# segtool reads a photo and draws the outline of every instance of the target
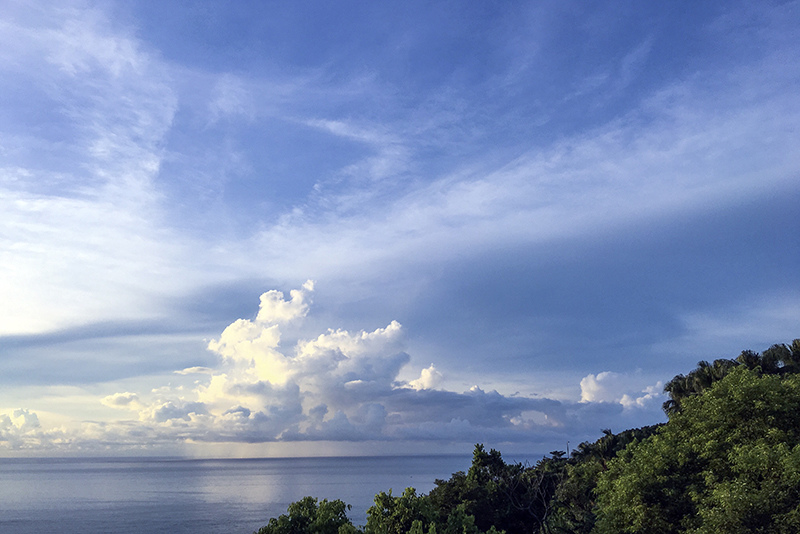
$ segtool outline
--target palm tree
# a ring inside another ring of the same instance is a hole
[[[672,415],[680,411],[682,401],[686,398],[701,394],[715,383],[725,377],[731,369],[740,364],[736,361],[725,359],[717,359],[713,363],[703,360],[697,363],[697,368],[687,375],[679,374],[664,386],[664,391],[670,398],[661,406],[667,415]]]
[[[665,385],[664,390],[670,397],[667,401],[663,403],[662,408],[668,416],[679,412],[681,401],[690,395],[693,389],[692,380],[683,374],[677,375]]]
[[[743,365],[748,369],[752,370],[761,365],[761,359],[759,354],[753,351],[749,350],[745,350],[735,359],[739,364]]]

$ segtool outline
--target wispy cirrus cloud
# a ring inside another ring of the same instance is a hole
[[[113,33],[103,12],[65,7],[40,18],[29,19],[18,12],[6,19],[3,43],[21,51],[26,62],[5,61],[3,70],[19,82],[4,84],[5,92],[23,90],[27,84],[59,128],[71,134],[52,141],[43,133],[34,144],[14,136],[15,123],[7,123],[1,134],[11,167],[0,187],[0,197],[6,230],[2,237],[2,290],[9,300],[2,313],[3,333],[27,333],[57,328],[103,317],[132,318],[155,311],[141,292],[142,286],[159,287],[163,274],[174,270],[181,247],[159,223],[163,212],[160,195],[154,184],[161,158],[160,145],[177,106],[166,72],[133,38]],[[33,132],[54,128],[35,115],[18,119],[31,121]],[[39,158],[39,151],[49,155]]]
[[[11,415],[27,384],[68,384],[101,401],[64,421],[83,420],[84,444],[191,442],[204,430],[210,440],[426,439],[541,435],[556,439],[612,414],[629,421],[657,405],[649,388],[702,347],[726,338],[725,357],[756,336],[767,344],[788,337],[796,304],[796,244],[792,242],[798,169],[796,15],[791,4],[751,7],[744,3],[683,13],[647,9],[569,4],[530,6],[457,7],[458,16],[429,6],[375,7],[385,27],[348,16],[340,33],[302,41],[311,27],[290,25],[311,15],[296,6],[267,6],[257,17],[241,17],[248,5],[208,7],[217,14],[189,32],[172,31],[191,9],[176,5],[5,3],[0,9],[0,181],[0,291],[6,304],[0,312],[4,367],[3,411]],[[57,402],[36,391],[32,402],[19,403],[39,415],[40,427],[7,424],[8,432],[57,443],[80,436],[46,432],[58,426]],[[310,288],[298,289],[298,299],[267,292],[257,316],[249,315],[251,298],[265,287],[292,287],[300,277],[325,280],[317,295],[319,314],[308,314]],[[627,372],[642,363],[643,376]]]
[[[640,109],[597,129],[528,153],[490,172],[463,170],[422,185],[385,203],[362,205],[361,209],[342,217],[311,219],[305,211],[289,215],[275,226],[261,231],[252,248],[266,250],[291,250],[294,261],[281,258],[280,265],[300,265],[305,272],[332,274],[318,269],[321,257],[328,258],[326,269],[341,270],[346,257],[363,259],[436,258],[468,248],[490,247],[502,243],[541,243],[569,236],[602,232],[660,218],[683,217],[686,213],[735,204],[755,195],[769,195],[793,186],[795,169],[800,168],[800,162],[791,147],[798,141],[791,126],[798,119],[792,97],[783,94],[745,103],[740,101],[712,103],[705,88],[688,83],[656,94]],[[346,254],[346,250],[361,250],[361,255]],[[746,159],[742,159],[744,145],[749,147]],[[749,151],[759,146],[757,157]]]

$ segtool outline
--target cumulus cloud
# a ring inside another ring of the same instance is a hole
[[[644,407],[655,401],[660,404],[663,400],[664,395],[662,391],[663,390],[663,386],[662,382],[658,382],[656,385],[645,387],[640,393],[644,394],[637,397],[626,394],[624,394],[620,400],[620,402],[625,408]]]
[[[5,447],[107,447],[114,443],[130,447],[192,442],[359,441],[510,441],[525,442],[584,438],[575,432],[590,422],[605,428],[622,416],[635,423],[637,413],[651,417],[660,385],[644,389],[635,387],[635,377],[605,371],[581,380],[581,402],[568,402],[487,391],[476,385],[464,392],[437,389],[444,377],[433,363],[419,371],[419,378],[406,383],[397,377],[412,359],[405,351],[403,327],[396,321],[372,330],[351,331],[333,328],[284,348],[281,344],[281,326],[306,316],[313,286],[310,282],[286,296],[277,290],[263,293],[255,320],[237,319],[207,346],[219,358],[216,367],[189,367],[175,372],[194,379],[193,384],[163,385],[146,392],[118,392],[99,399],[104,406],[133,411],[135,418],[103,423],[84,423],[79,431],[50,433],[40,427],[35,413],[21,410],[0,417],[0,430]]]
[[[586,402],[618,402],[620,398],[620,387],[627,385],[624,376],[620,374],[606,371],[601,373],[588,375],[582,379],[580,383],[581,389],[581,401]]]
[[[661,391],[664,385],[660,382],[643,388],[635,384],[641,381],[627,374],[605,371],[597,374],[589,374],[580,381],[581,393],[581,402],[587,402],[618,403],[627,408],[648,406],[651,402],[661,402],[663,395]]]
[[[167,401],[149,406],[140,412],[140,419],[144,421],[152,421],[158,423],[172,422],[176,420],[188,422],[199,416],[208,414],[204,403],[199,402]]]
[[[307,282],[302,288],[291,291],[288,298],[280,291],[268,291],[261,296],[259,312],[254,320],[239,319],[230,324],[218,338],[209,342],[208,349],[219,357],[219,366],[182,369],[179,374],[199,377],[191,389],[164,387],[154,389],[148,396],[126,392],[107,396],[102,402],[108,406],[136,408],[139,413],[138,422],[160,435],[181,439],[216,441],[248,441],[303,440],[480,439],[483,432],[529,433],[536,424],[529,418],[521,425],[523,412],[534,410],[560,410],[559,402],[525,397],[506,397],[495,391],[486,392],[477,387],[462,393],[434,389],[441,383],[442,374],[434,364],[420,371],[419,378],[408,383],[399,380],[400,371],[411,362],[405,348],[403,327],[396,321],[372,330],[352,331],[334,328],[314,337],[301,339],[288,349],[281,345],[281,326],[307,315],[313,283]]]
[[[36,414],[25,409],[18,409],[13,412],[12,416],[2,415],[0,421],[0,427],[7,429],[16,429],[14,430],[24,433],[41,427],[40,423]]]
[[[259,323],[285,323],[298,318],[303,317],[308,313],[308,296],[314,289],[314,281],[308,280],[303,285],[301,289],[294,289],[290,291],[290,300],[285,300],[282,292],[274,290],[269,291],[261,295],[260,300],[260,308],[256,320]]]
[[[422,370],[419,378],[410,382],[409,385],[415,389],[419,390],[424,389],[434,389],[441,383],[443,376],[435,367],[432,363],[428,368]]]
[[[27,409],[16,409],[10,414],[0,414],[0,447],[14,450],[31,449],[52,449],[71,443],[62,428],[51,429],[43,428],[36,413]]]
[[[101,400],[102,404],[110,407],[119,408],[124,408],[135,407],[139,405],[138,400],[138,395],[130,392],[125,392],[123,393],[117,393],[107,396]]]

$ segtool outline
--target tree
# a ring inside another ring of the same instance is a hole
[[[369,508],[365,534],[484,534],[500,534],[495,527],[491,525],[485,529],[479,528],[475,516],[468,510],[470,502],[460,502],[446,510],[438,510],[427,495],[418,495],[413,488],[407,488],[401,496],[397,497],[392,496],[391,491],[378,493],[375,498],[374,505]]]
[[[449,481],[436,480],[436,486],[429,494],[433,507],[437,512],[439,525],[447,525],[451,516],[463,514],[474,517],[475,525],[479,530],[488,531],[493,527],[511,534],[539,532],[545,525],[553,509],[555,492],[561,481],[567,461],[562,451],[553,451],[550,458],[543,458],[534,466],[518,463],[505,463],[497,450],[486,451],[479,443],[474,449],[472,465],[467,473],[455,473]]]
[[[733,369],[739,366],[765,374],[775,374],[784,375],[794,373],[800,373],[800,339],[795,339],[790,345],[780,344],[775,344],[760,354],[749,350],[743,351],[735,360],[725,359],[718,359],[711,364],[706,361],[699,361],[696,369],[686,375],[680,374],[676,376],[665,385],[664,390],[670,397],[662,406],[665,412],[669,417],[679,412],[684,399],[701,394],[716,382],[724,378]]]
[[[739,365],[739,361],[727,359],[718,359],[711,363],[704,361],[698,362],[697,368],[687,375],[679,374],[664,386],[664,391],[671,397],[662,406],[667,415],[672,415],[680,411],[683,400],[690,397],[699,395],[723,378],[734,368]],[[759,363],[761,358],[757,356]]]
[[[365,534],[405,534],[413,530],[420,530],[434,522],[435,514],[426,496],[417,494],[414,488],[407,488],[400,497],[394,497],[391,491],[378,493],[375,497],[373,506],[367,510],[367,523],[365,527]]]
[[[338,534],[341,528],[342,532],[353,532],[355,528],[347,517],[345,512],[351,508],[340,500],[329,501],[324,499],[319,503],[316,498],[308,496],[289,505],[287,514],[281,515],[277,518],[271,518],[267,525],[258,530],[256,534]]]
[[[661,425],[654,425],[628,430],[615,434],[609,429],[604,429],[602,437],[593,443],[581,442],[573,452],[560,482],[556,490],[552,505],[553,512],[548,518],[544,532],[564,534],[589,534],[595,524],[595,490],[600,473],[608,469],[608,463],[630,444],[645,439],[654,434]]]
[[[612,533],[787,533],[800,531],[800,422],[800,376],[795,374],[781,375],[760,375],[758,371],[738,366],[700,395],[684,398],[682,408],[655,435],[639,443],[634,443],[608,464],[609,469],[599,475],[597,504],[598,520],[594,533]]]

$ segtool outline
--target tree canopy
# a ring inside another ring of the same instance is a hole
[[[741,366],[732,370],[703,394],[685,399],[681,410],[651,438],[627,447],[598,477],[598,514],[597,533],[800,533],[800,380],[800,376],[761,375],[758,371]]]
[[[289,506],[288,514],[272,519],[257,534],[494,534],[502,532],[509,534],[786,534],[800,532],[800,339],[789,345],[774,345],[762,353],[743,351],[737,358],[702,361],[688,375],[679,374],[666,384],[668,423],[614,433],[608,428],[597,441],[581,443],[568,458],[563,451],[553,451],[534,465],[505,462],[499,452],[476,444],[470,470],[454,473],[449,480],[438,480],[428,496],[408,487],[399,497],[381,491],[368,511],[366,526],[354,526],[345,514],[349,507],[340,501],[321,501],[308,497]]]
[[[669,381],[664,388],[664,392],[668,394],[669,398],[663,405],[664,411],[669,415],[679,412],[684,399],[701,394],[712,385],[723,378],[733,369],[740,366],[766,374],[786,375],[800,373],[800,339],[795,339],[790,345],[780,344],[775,344],[760,354],[750,350],[745,350],[735,359],[718,359],[710,363],[705,360],[698,362],[697,368],[687,375],[679,374]]]

